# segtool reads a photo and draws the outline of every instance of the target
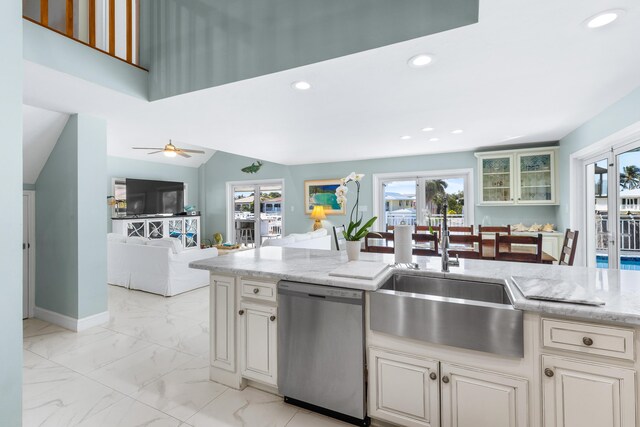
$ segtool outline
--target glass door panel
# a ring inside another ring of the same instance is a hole
[[[518,156],[519,162],[520,183],[519,200],[524,201],[548,201],[552,200],[552,165],[551,154],[544,154],[526,155]]]
[[[257,241],[261,243],[268,239],[277,238],[282,237],[282,216],[283,212],[282,208],[284,203],[283,196],[283,189],[281,184],[259,186],[260,199],[260,209],[259,213],[260,221],[260,225],[257,231]]]
[[[618,223],[617,232],[618,230],[617,246],[618,252],[619,268],[629,270],[640,270],[640,147],[620,153],[616,157],[619,176],[617,188],[616,214]]]
[[[485,202],[508,202],[512,201],[511,186],[511,178],[512,172],[511,157],[503,157],[501,158],[488,158],[482,160],[482,200]]]
[[[417,181],[414,179],[410,180],[387,181],[383,183],[383,204],[384,220],[381,231],[385,231],[394,226],[402,224],[411,225],[416,224],[416,187]]]
[[[256,221],[254,197],[255,195],[255,186],[251,185],[233,186],[234,226],[234,236],[228,236],[226,240],[246,246],[251,245],[255,245],[255,235]]]
[[[421,209],[423,216],[421,219],[420,224],[427,227],[431,226],[439,229],[442,223],[443,215],[442,207],[446,199],[448,206],[448,226],[458,227],[468,225],[465,220],[464,203],[464,193],[465,183],[463,177],[453,177],[451,178],[425,178],[420,181],[420,187],[424,188],[423,197],[424,205]]]
[[[592,267],[605,268],[611,268],[610,246],[611,234],[609,228],[609,203],[608,190],[609,186],[608,173],[608,167],[609,161],[607,157],[596,161],[591,161],[586,164],[587,202],[587,234],[587,265]]]

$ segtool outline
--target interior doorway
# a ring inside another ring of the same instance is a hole
[[[35,296],[35,202],[35,191],[24,191],[23,194],[23,320],[33,316]]]
[[[259,247],[266,239],[278,238],[282,236],[284,232],[284,180],[272,180],[236,182],[227,182],[227,196],[228,208],[226,241],[252,247]]]

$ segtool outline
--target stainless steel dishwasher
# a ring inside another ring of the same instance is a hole
[[[364,331],[364,292],[362,291],[285,281],[280,281],[278,285],[279,306],[278,335],[278,387],[287,402],[358,425],[368,425],[369,421],[366,415]]]

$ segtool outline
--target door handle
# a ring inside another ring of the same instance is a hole
[[[26,244],[24,243],[21,245],[23,246],[23,250],[27,249],[26,248]]]

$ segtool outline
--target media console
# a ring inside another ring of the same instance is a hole
[[[170,237],[180,239],[185,249],[200,248],[200,233],[201,217],[197,215],[182,215],[172,216],[160,215],[158,216],[112,218],[112,232],[130,237],[140,237],[152,239],[158,239]]]

